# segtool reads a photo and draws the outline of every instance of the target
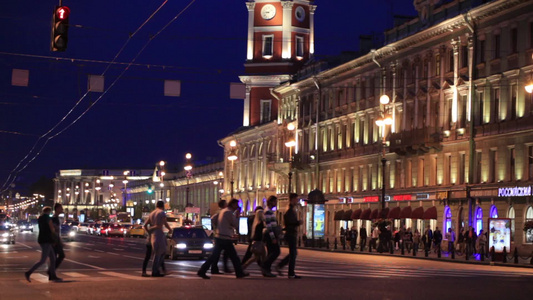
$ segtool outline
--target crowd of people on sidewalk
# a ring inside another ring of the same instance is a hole
[[[470,255],[483,253],[488,254],[488,234],[481,229],[478,236],[473,227],[469,228],[463,228],[458,234],[451,228],[443,235],[438,226],[433,230],[428,226],[422,233],[417,229],[413,230],[404,226],[398,229],[392,228],[388,225],[380,226],[376,224],[371,229],[369,239],[367,236],[367,230],[363,224],[359,230],[354,226],[350,229],[341,227],[339,232],[342,249],[350,248],[353,252],[357,248],[358,234],[359,236],[359,248],[361,252],[365,250],[368,239],[368,247],[379,252],[399,251],[401,249],[407,252],[417,252],[420,250],[426,250],[435,253],[439,251],[449,253],[454,252],[463,254],[467,252]]]

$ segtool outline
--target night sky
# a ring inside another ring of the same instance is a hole
[[[238,75],[244,75],[248,15],[244,0],[145,0],[64,0],[63,4],[71,9],[68,48],[66,52],[50,52],[50,40],[52,12],[58,1],[42,0],[2,1],[0,16],[0,186],[4,186],[9,175],[15,168],[19,170],[35,157],[15,180],[16,190],[23,190],[42,175],[53,177],[58,170],[86,168],[125,169],[153,168],[157,161],[166,160],[170,169],[181,169],[185,153],[191,152],[196,165],[223,159],[223,152],[216,142],[242,125],[242,100],[229,99],[229,83],[238,81]],[[338,54],[342,51],[358,50],[358,36],[362,34],[381,33],[392,26],[392,14],[416,15],[411,0],[316,0],[315,29],[315,47],[317,56]],[[88,74],[101,75],[105,69],[105,89],[118,78],[113,87],[100,99],[101,93],[90,92],[80,101],[86,92]],[[29,87],[11,86],[12,69],[29,69]],[[167,97],[163,96],[163,86],[166,79],[181,80],[181,97]],[[46,138],[64,131],[52,139],[37,139],[58,124],[68,112],[72,112]],[[153,39],[148,41],[182,11],[181,15]],[[160,6],[161,8],[140,30],[136,31]],[[73,125],[67,127],[88,108],[87,112]],[[118,64],[109,64],[124,46],[123,50],[115,60]],[[135,64],[124,70],[135,57]]]

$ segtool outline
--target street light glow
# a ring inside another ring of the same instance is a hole
[[[296,145],[296,142],[293,140],[291,140],[287,142],[284,144],[288,147],[292,147]]]
[[[533,94],[533,82],[530,82],[529,84],[525,86],[525,88],[526,92],[531,94],[532,92]]]
[[[295,130],[295,125],[291,123],[290,122],[287,126],[287,128],[290,132],[291,131]]]
[[[164,161],[160,161],[159,164],[161,167],[165,166],[165,162]]]
[[[189,153],[188,152],[185,156],[186,159],[191,159],[192,157],[193,156]]]
[[[384,96],[383,94],[380,98],[380,103],[384,105],[388,104],[390,101],[389,97],[388,96],[384,94]]]
[[[230,147],[235,147],[236,146],[236,142],[237,141],[233,140],[231,141],[230,142]]]

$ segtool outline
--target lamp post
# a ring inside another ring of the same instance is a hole
[[[191,161],[192,155],[189,153],[187,153],[185,157],[186,159],[186,163],[184,167],[184,169],[186,172],[187,185],[186,188],[186,206],[189,202],[189,179],[191,176],[192,165],[190,159]]]
[[[386,183],[386,165],[387,161],[386,156],[386,125],[392,125],[392,118],[385,113],[385,107],[389,102],[390,100],[388,96],[384,94],[380,98],[380,103],[382,106],[381,114],[381,118],[376,120],[376,125],[381,128],[382,134],[382,156],[381,160],[382,166],[382,188],[381,205],[382,211],[385,207]]]
[[[238,157],[236,154],[236,148],[235,150],[236,145],[236,141],[232,140],[231,142],[230,140],[230,152],[227,159],[231,161],[231,167],[230,184],[231,188],[230,191],[231,199],[233,199],[234,187],[234,161],[238,159]]]
[[[160,180],[160,186],[161,200],[166,200],[164,196],[165,192],[164,187],[165,186],[164,181],[164,177],[166,174],[164,170],[165,162],[166,161],[160,161],[159,164],[160,170],[159,174]]]
[[[96,203],[97,217],[99,217],[99,197],[98,192],[100,191],[101,187],[101,183],[100,179],[98,179],[96,180],[95,193],[95,198]]]
[[[290,123],[289,125],[288,123],[287,130],[288,128],[290,134],[289,139],[290,140],[285,143],[285,146],[289,148],[289,165],[288,180],[289,178],[288,185],[288,189],[287,194],[291,193],[292,173],[292,160],[293,162],[292,155],[292,149],[296,144],[295,140],[294,139],[293,132],[295,128],[294,124]]]

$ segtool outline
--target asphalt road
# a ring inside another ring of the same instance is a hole
[[[163,278],[141,278],[141,267],[146,243],[143,239],[87,236],[81,233],[74,242],[65,242],[66,257],[57,274],[65,280],[61,283],[48,282],[44,266],[32,275],[32,283],[25,282],[23,274],[40,256],[36,233],[18,233],[16,245],[0,245],[0,299],[155,299],[358,299],[448,299],[452,298],[471,299],[531,299],[533,295],[533,269],[453,263],[371,255],[323,252],[303,249],[298,251],[297,274],[303,276],[301,280],[288,280],[286,276],[275,278],[263,278],[256,264],[247,269],[252,274],[249,278],[235,279],[234,274],[216,275],[209,280],[204,280],[196,276],[196,272],[201,264],[201,260],[190,260],[166,261],[166,265],[171,274]],[[237,249],[242,253],[246,249],[240,244]],[[281,256],[287,255],[287,249],[283,247]]]

